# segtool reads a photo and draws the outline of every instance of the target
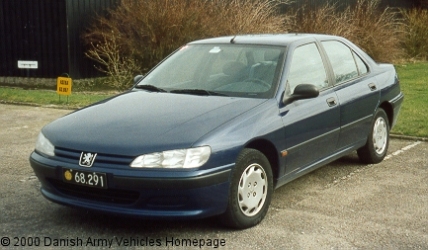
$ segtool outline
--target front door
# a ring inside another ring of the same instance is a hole
[[[283,153],[286,151],[285,162],[285,180],[289,175],[296,176],[301,174],[315,164],[333,153],[336,149],[340,131],[340,107],[337,96],[334,90],[330,87],[325,65],[320,55],[318,47],[316,43],[309,43],[296,48],[293,53],[289,73],[287,74],[286,95],[291,95],[298,84],[311,84],[317,87],[320,92],[320,96],[309,99],[299,100],[280,108],[280,114],[282,117],[284,125],[284,135],[285,139]]]

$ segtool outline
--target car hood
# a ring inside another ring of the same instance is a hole
[[[153,152],[191,147],[197,140],[222,124],[259,105],[266,100],[262,99],[210,96],[198,96],[182,94],[161,93],[141,91],[131,91],[109,99],[67,115],[49,124],[43,128],[43,134],[56,146],[80,151],[133,156]]]

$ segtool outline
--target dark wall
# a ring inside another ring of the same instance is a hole
[[[18,60],[31,61],[38,61],[38,69],[34,69],[28,70],[30,76],[46,77],[64,72],[68,70],[67,49],[67,28],[65,6],[65,1],[49,0],[0,0],[0,75],[7,76],[27,76],[27,69],[18,69],[17,64]]]
[[[93,76],[98,74],[93,65],[94,63],[85,58],[84,53],[85,49],[81,37],[82,32],[98,14],[102,15],[107,8],[116,4],[117,0],[0,0],[0,76],[22,76],[54,78],[64,73],[68,73],[72,78],[80,78]],[[38,69],[18,69],[17,64],[18,60],[38,61]]]

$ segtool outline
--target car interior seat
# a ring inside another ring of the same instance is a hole
[[[278,59],[279,55],[279,52],[270,50],[269,50],[265,52],[264,57],[264,61],[259,62],[251,66],[249,77],[258,79],[269,84],[272,84],[275,74]]]

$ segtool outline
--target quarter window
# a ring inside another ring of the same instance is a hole
[[[354,57],[358,67],[359,74],[362,75],[366,74],[368,71],[368,69],[366,65],[359,56],[355,53],[353,53]]]
[[[335,76],[336,84],[339,84],[348,80],[356,77],[359,75],[357,66],[354,59],[353,53],[349,47],[340,42],[334,41],[326,41],[322,43],[327,54],[330,60],[333,70]]]
[[[328,86],[328,82],[326,73],[324,65],[317,46],[313,43],[296,48],[293,52],[290,70],[288,78],[287,95],[293,93],[295,87],[300,84],[311,84],[315,86],[319,89],[321,89]]]

